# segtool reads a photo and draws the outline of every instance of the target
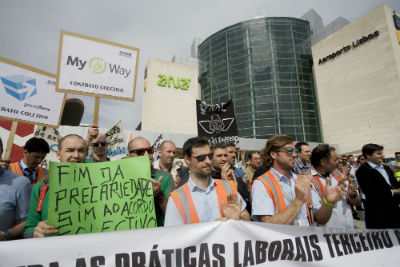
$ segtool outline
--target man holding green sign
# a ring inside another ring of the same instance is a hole
[[[154,200],[155,204],[155,209],[157,220],[157,226],[164,226],[164,216],[167,204],[169,193],[173,191],[175,187],[174,181],[170,173],[159,169],[154,169],[151,165],[153,158],[154,148],[150,144],[148,140],[142,137],[136,137],[129,142],[128,149],[129,153],[126,156],[130,157],[149,156],[150,160],[149,167],[151,167],[151,176],[150,180],[153,185]]]
[[[25,231],[24,233],[25,237],[44,237],[45,235],[57,233],[57,231],[52,225],[48,225],[46,222],[48,215],[49,196],[46,185],[42,186],[43,180],[36,184],[32,189],[29,211],[25,226]],[[62,162],[78,163],[82,163],[85,161],[86,153],[88,148],[84,139],[78,135],[71,134],[60,139],[57,154],[58,159]]]
[[[60,235],[135,229],[141,228],[156,227],[154,209],[153,190],[157,190],[156,186],[152,189],[152,185],[149,179],[150,175],[150,164],[148,156],[134,159],[125,159],[111,162],[84,164],[72,164],[76,163],[84,163],[88,144],[79,135],[68,135],[60,140],[59,147],[57,153],[60,163],[51,162],[49,185],[48,190],[43,191],[43,186],[39,185],[33,189],[28,218],[25,227],[25,234],[35,237],[43,237],[50,234],[56,234]]]

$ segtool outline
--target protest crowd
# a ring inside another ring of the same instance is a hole
[[[362,147],[362,153],[357,159],[352,155],[338,155],[334,148],[326,144],[320,144],[313,149],[305,142],[296,142],[288,135],[276,135],[269,138],[264,148],[249,152],[246,161],[237,160],[235,143],[221,143],[210,146],[208,140],[203,137],[192,137],[183,144],[183,160],[177,160],[175,143],[167,140],[162,141],[156,153],[158,159],[152,159],[155,149],[145,137],[135,137],[129,143],[126,158],[148,156],[150,160],[151,177],[148,177],[152,187],[157,222],[157,226],[170,226],[215,221],[240,220],[302,226],[317,226],[349,229],[354,228],[354,219],[359,219],[357,212],[365,210],[365,227],[371,229],[400,228],[400,152],[395,154],[396,160],[387,164],[383,163],[384,155],[382,146],[375,144],[367,144]],[[50,151],[48,143],[43,138],[33,137],[27,141],[24,147],[24,156],[20,161],[9,164],[7,160],[1,160],[0,175],[0,241],[24,238],[35,238],[58,233],[57,228],[47,222],[49,202],[48,194],[49,180],[49,171],[39,165]],[[88,128],[87,138],[74,134],[65,136],[59,140],[57,155],[60,162],[71,163],[89,163],[111,161],[106,156],[107,140],[95,124]],[[94,158],[88,159],[88,147],[92,149]],[[1,143],[1,155],[3,150]]]

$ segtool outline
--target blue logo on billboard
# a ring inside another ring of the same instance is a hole
[[[37,94],[36,81],[35,79],[22,75],[11,75],[13,76],[0,77],[1,80],[4,86],[6,92],[10,95],[21,101],[31,97]]]

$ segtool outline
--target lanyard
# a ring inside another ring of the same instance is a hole
[[[289,195],[284,189],[282,185],[282,184],[279,183],[284,194],[291,204],[292,201],[293,203],[294,198],[292,193],[290,198]]]

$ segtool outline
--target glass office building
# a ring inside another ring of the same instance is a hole
[[[312,66],[313,62],[310,41],[310,29],[309,22],[294,18],[279,17],[275,18],[259,18],[239,23],[225,28],[209,37],[199,45],[199,80],[202,100],[213,104],[232,99],[234,104],[239,136],[249,138],[268,138],[276,134],[286,134],[291,136],[296,140],[303,140],[313,142],[321,142],[321,134],[317,101],[315,91]]]

